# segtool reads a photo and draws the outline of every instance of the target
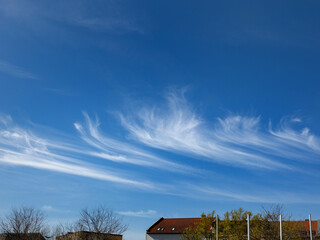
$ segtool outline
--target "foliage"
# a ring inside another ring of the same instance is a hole
[[[214,221],[214,210],[210,213],[206,214],[202,213],[201,218],[200,220],[193,225],[188,227],[184,232],[182,238],[185,240],[200,240],[204,238],[210,240],[208,239],[212,239],[212,237],[215,233],[215,229],[211,227]]]
[[[221,235],[231,240],[243,240],[243,235],[244,237],[247,233],[247,215],[249,214],[250,218],[252,216],[252,212],[246,211],[241,208],[237,209],[239,210],[232,210],[229,212],[224,213],[224,217],[223,221],[220,221],[219,226]]]
[[[219,239],[238,240],[244,240],[247,235],[247,217],[249,214],[250,220],[250,240],[278,240],[280,237],[280,233],[279,218],[281,213],[283,219],[282,226],[282,230],[283,240],[296,240],[301,239],[300,233],[303,229],[299,222],[289,221],[291,219],[289,215],[285,214],[281,205],[272,205],[268,209],[263,207],[261,212],[254,215],[249,211],[245,211],[244,209],[240,208],[236,210],[232,210],[225,213],[223,219],[219,221]],[[203,214],[202,213],[200,221],[191,226],[186,229],[183,235],[183,240],[196,240],[211,239],[215,234],[216,228],[214,218],[214,212],[207,215]],[[210,229],[212,225],[212,232]]]
[[[254,240],[266,239],[267,240],[276,240],[280,239],[280,226],[279,222],[280,214],[282,217],[282,236],[283,240],[292,240],[301,239],[300,234],[303,229],[301,225],[298,222],[290,221],[292,217],[285,213],[283,209],[283,205],[275,204],[268,208],[262,207],[262,213],[257,215],[257,219],[251,229],[251,239]]]

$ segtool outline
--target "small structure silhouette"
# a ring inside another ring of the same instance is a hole
[[[2,233],[4,234],[0,234],[0,240],[45,240],[45,238],[39,233]]]
[[[56,240],[122,240],[122,235],[105,233],[99,233],[84,231],[80,231],[76,232],[70,232],[64,235],[56,237]]]

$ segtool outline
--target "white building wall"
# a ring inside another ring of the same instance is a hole
[[[181,240],[182,236],[182,234],[146,234],[146,240]]]

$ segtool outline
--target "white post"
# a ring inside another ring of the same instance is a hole
[[[280,220],[279,218],[280,226],[280,240],[282,240],[282,216],[280,213]]]
[[[218,227],[219,223],[219,217],[220,216],[216,215],[216,240],[219,240],[219,225]]]
[[[311,214],[309,214],[309,222],[310,236],[310,240],[312,240],[312,225],[311,218]]]
[[[248,213],[247,216],[247,237],[248,239],[246,240],[250,240],[250,217]]]

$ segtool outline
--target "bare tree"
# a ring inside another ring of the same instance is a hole
[[[262,206],[262,212],[256,216],[258,217],[252,220],[252,229],[251,227],[252,233],[251,238],[254,240],[266,239],[267,240],[278,240],[280,235],[279,218],[281,214],[283,221],[282,226],[283,240],[292,240],[301,239],[300,235],[302,230],[303,230],[303,226],[298,222],[291,221],[291,215],[285,212],[283,206],[280,204],[272,204],[267,208]]]
[[[13,208],[9,214],[0,219],[0,231],[3,233],[25,234],[32,233],[41,233],[45,237],[50,231],[46,223],[46,218],[44,214],[41,210],[36,209],[32,207],[22,207],[20,208]]]
[[[68,222],[62,223],[60,222],[59,224],[55,226],[52,230],[52,235],[55,236],[59,236],[67,234],[69,232],[74,232],[82,230],[74,223],[70,223]]]
[[[75,224],[74,228],[78,230],[88,231],[98,233],[103,233],[120,234],[124,233],[127,229],[128,225],[124,224],[122,218],[118,216],[110,209],[104,206],[99,206],[99,207],[92,209],[85,208],[80,211],[80,218]]]

